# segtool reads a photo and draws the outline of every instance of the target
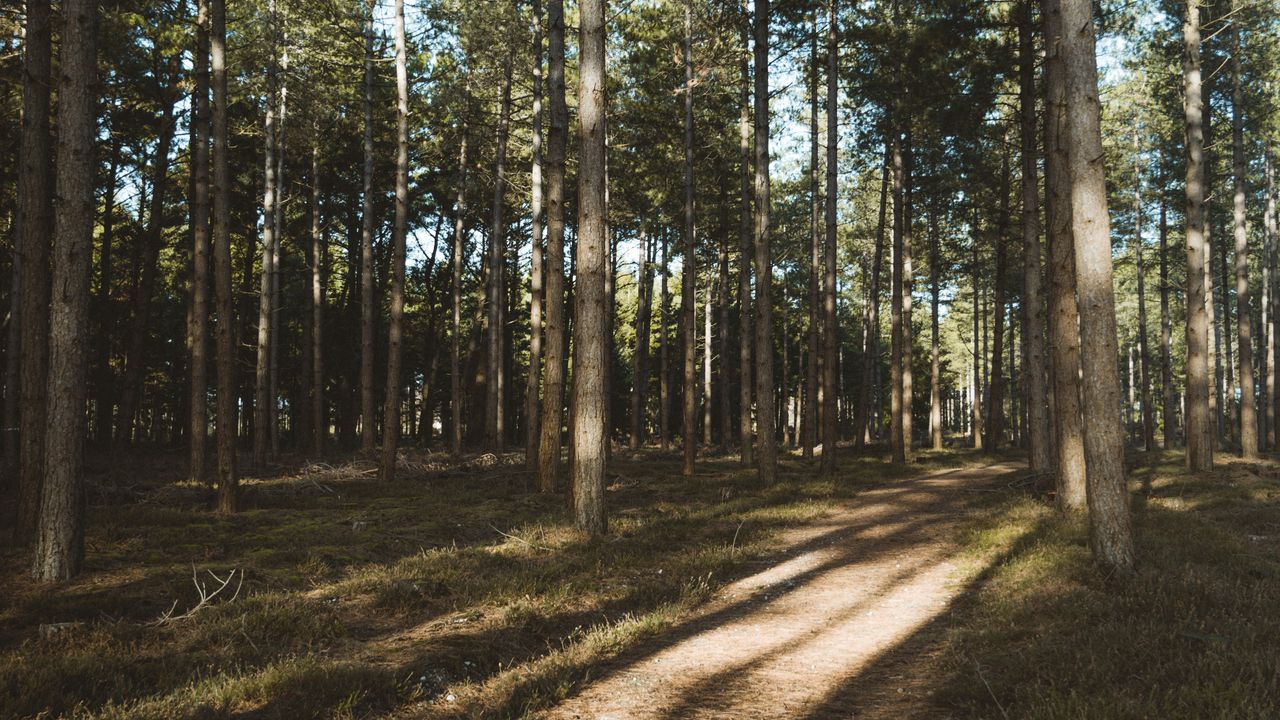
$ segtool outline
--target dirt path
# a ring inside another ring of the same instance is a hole
[[[777,555],[759,562],[760,571],[726,587],[696,616],[607,668],[580,693],[541,716],[547,720],[618,720],[640,718],[792,718],[902,716],[888,708],[919,699],[905,675],[891,675],[899,683],[895,693],[861,687],[874,664],[901,664],[891,655],[910,640],[912,649],[921,645],[913,635],[948,612],[949,604],[982,568],[980,563],[958,559],[950,531],[972,496],[965,488],[980,487],[1020,466],[1005,463],[984,468],[942,471],[867,492],[820,521],[785,533]]]

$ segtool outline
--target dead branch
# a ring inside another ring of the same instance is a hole
[[[192,580],[197,590],[199,597],[197,604],[181,615],[172,615],[178,604],[178,600],[174,600],[172,607],[149,625],[154,626],[159,626],[170,622],[189,618],[206,607],[227,589],[233,579],[238,579],[234,592],[225,602],[234,601],[238,596],[242,586],[244,573],[238,569],[231,569],[224,578],[220,578],[211,570],[206,571],[217,585],[211,590],[212,584],[201,581],[200,576],[193,562],[192,569]]]

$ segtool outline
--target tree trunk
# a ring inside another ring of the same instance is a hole
[[[398,444],[401,423],[400,408],[403,322],[405,299],[406,240],[408,209],[408,82],[404,0],[396,0],[394,31],[397,97],[397,137],[395,207],[392,240],[392,272],[390,292],[390,321],[388,327],[388,347],[380,479],[388,482],[395,479]]]
[[[36,537],[44,472],[44,446],[49,353],[50,253],[54,189],[50,143],[51,33],[51,12],[48,0],[30,0],[26,3],[27,19],[24,44],[22,121],[17,196],[19,226],[17,261],[21,264],[21,283],[13,288],[14,318],[18,324],[19,354],[10,357],[19,364],[18,389],[20,396],[18,441],[19,452],[14,539],[23,545]]]
[[[1037,161],[1034,28],[1032,24],[1032,0],[1026,0],[1021,7],[1022,18],[1019,27],[1021,180],[1023,255],[1023,287],[1022,316],[1025,354],[1022,363],[1026,397],[1027,441],[1030,469],[1038,473],[1050,472],[1052,466],[1048,409],[1045,346],[1045,318],[1043,309],[1040,234],[1037,177]]]
[[[868,422],[872,416],[870,412],[872,399],[876,396],[874,381],[879,359],[879,343],[880,323],[879,310],[880,280],[884,246],[890,167],[890,162],[882,162],[880,196],[870,286],[867,294],[868,304],[864,337],[864,349],[854,434],[855,447],[864,448],[868,433]],[[886,161],[889,155],[886,151]]]
[[[903,314],[904,285],[903,280],[903,227],[904,223],[903,200],[903,160],[899,130],[895,128],[891,142],[891,150],[893,174],[893,201],[891,308],[891,346],[890,369],[891,380],[890,441],[892,462],[900,464],[906,462],[903,422],[905,414],[903,410]]]
[[[1264,206],[1263,317],[1262,327],[1264,335],[1261,354],[1264,371],[1265,392],[1263,401],[1266,432],[1265,442],[1267,449],[1275,449],[1277,445],[1277,432],[1276,423],[1280,415],[1276,413],[1277,389],[1276,340],[1277,310],[1276,287],[1276,239],[1273,160],[1269,140],[1265,140],[1264,167],[1266,200]]]
[[[547,140],[547,185],[546,190],[547,216],[545,349],[539,456],[539,488],[544,492],[554,492],[558,486],[564,399],[564,387],[566,352],[564,306],[564,195],[565,157],[568,123],[565,95],[565,30],[563,0],[550,0],[548,7],[548,56],[549,130]]]
[[[450,400],[451,414],[450,447],[452,455],[456,458],[461,455],[463,401],[461,357],[461,309],[462,295],[461,286],[465,252],[465,226],[468,137],[467,120],[469,113],[469,96],[470,72],[468,68],[462,118],[460,125],[458,187],[455,203],[454,233],[451,254],[451,298],[452,320],[450,370]]]
[[[230,249],[230,187],[227,74],[226,65],[226,19],[225,0],[209,0],[211,16],[212,118],[212,157],[213,173],[212,232],[216,310],[218,318],[216,329],[216,363],[217,385],[216,407],[218,511],[224,514],[237,512],[238,507],[238,487],[236,442],[237,438],[236,323],[232,279],[232,263]]]
[[[775,434],[773,348],[772,269],[771,231],[770,227],[769,80],[770,0],[756,0],[754,23],[754,81],[755,183],[754,250],[756,285],[756,389],[759,480],[764,484],[771,484],[776,480],[777,446]]]
[[[1169,298],[1167,203],[1163,183],[1164,177],[1162,171],[1159,198],[1159,240],[1160,244],[1159,257],[1160,291],[1161,357],[1162,393],[1162,416],[1163,448],[1167,450],[1176,446],[1177,429],[1176,424],[1177,409],[1173,387],[1173,376],[1171,342],[1172,332]]]
[[[838,434],[838,363],[839,331],[837,309],[837,241],[838,139],[839,49],[837,44],[838,16],[836,0],[828,0],[826,129],[827,139],[825,231],[825,264],[823,288],[823,311],[822,414],[822,454],[821,471],[828,476],[835,474]],[[806,402],[816,408],[818,397],[811,395]]]
[[[669,321],[671,313],[671,302],[668,286],[668,251],[669,239],[667,233],[663,233],[660,272],[660,285],[659,380],[659,422],[660,448],[665,452],[668,448],[670,440],[670,350]]]
[[[1124,576],[1133,572],[1134,554],[1123,453],[1123,428],[1115,411],[1121,400],[1117,361],[1118,354],[1110,234],[1100,121],[1092,5],[1086,0],[1061,0],[1061,52],[1065,77],[1067,115],[1065,129],[1071,196],[1071,223],[1074,242],[1075,282],[1080,308],[1082,395],[1091,547],[1099,563]]]
[[[541,377],[543,290],[543,189],[542,166],[542,21],[541,0],[534,0],[532,14],[533,56],[533,94],[531,196],[530,345],[524,416],[526,469],[532,473],[538,469],[539,432],[539,408]]]
[[[913,348],[912,301],[914,284],[912,261],[913,227],[912,213],[913,203],[913,161],[910,126],[908,121],[903,142],[902,263],[901,344],[901,386],[902,390],[901,411],[902,446],[907,462],[913,457]]]
[[[1135,161],[1135,230],[1134,234],[1138,303],[1139,384],[1142,424],[1142,436],[1144,448],[1148,451],[1155,450],[1155,422],[1150,390],[1150,357],[1147,339],[1147,319],[1145,289],[1145,251],[1142,233],[1142,221],[1141,168]],[[1135,133],[1135,155],[1139,149]]]
[[[282,32],[282,44],[279,113],[276,149],[276,200],[273,218],[275,229],[275,241],[273,245],[270,277],[271,307],[269,327],[270,333],[268,360],[268,424],[269,459],[275,460],[279,455],[279,402],[278,382],[280,335],[282,246],[284,231],[284,195],[288,186],[285,179],[285,125],[287,110],[287,91],[288,53],[287,36]],[[288,27],[287,15],[283,20],[283,26]]]
[[[1246,223],[1245,176],[1246,166],[1243,125],[1243,94],[1240,75],[1241,44],[1239,22],[1232,22],[1233,50],[1231,57],[1232,99],[1233,211],[1235,250],[1235,271],[1237,310],[1238,361],[1239,367],[1237,388],[1240,396],[1240,432],[1242,457],[1249,460],[1258,458],[1258,429],[1255,397],[1248,258],[1248,240]],[[1238,2],[1232,2],[1232,13],[1238,12]]]
[[[209,126],[209,0],[197,0],[196,50],[193,63],[194,87],[191,151],[193,159],[193,196],[190,203],[193,246],[191,312],[191,361],[189,452],[189,480],[202,484],[206,477],[208,410],[207,356],[209,305],[209,179],[209,153],[210,149]]]
[[[819,187],[820,164],[818,119],[819,115],[819,67],[817,14],[816,7],[811,21],[809,70],[810,76],[809,92],[810,98],[810,165],[809,169],[810,205],[810,253],[808,293],[809,321],[807,336],[808,347],[803,386],[804,408],[802,445],[804,458],[811,458],[817,440],[819,368],[821,324],[825,316],[821,301],[822,268],[823,253],[820,226],[823,220],[823,200]]]
[[[509,53],[503,60],[503,78],[496,138],[492,219],[489,241],[488,332],[486,355],[488,362],[485,419],[486,423],[485,444],[487,449],[500,453],[504,450],[505,430],[503,367],[503,332],[506,229],[503,214],[505,191],[505,168],[511,100],[512,59]]]
[[[732,444],[731,407],[730,395],[732,367],[729,363],[730,292],[729,255],[729,242],[730,230],[728,214],[729,213],[728,186],[722,185],[721,209],[722,213],[721,231],[719,235],[718,261],[717,300],[718,309],[717,346],[715,355],[718,359],[717,372],[714,379],[719,413],[718,421],[721,447],[726,453]]]
[[[264,138],[264,152],[263,235],[255,378],[255,393],[252,450],[252,465],[260,471],[266,465],[272,404],[275,400],[270,391],[270,358],[272,333],[271,328],[275,314],[272,306],[274,267],[277,245],[275,214],[277,205],[276,114],[278,95],[276,48],[278,30],[275,4],[273,0],[269,5],[271,45],[266,75]]]
[[[638,306],[636,320],[636,343],[633,355],[633,384],[630,401],[630,423],[629,446],[631,450],[638,450],[644,442],[646,396],[648,388],[649,368],[649,348],[652,308],[652,282],[653,250],[642,216],[639,231],[642,248],[642,257],[637,279],[638,289]]]
[[[1206,272],[1207,243],[1204,231],[1204,210],[1203,105],[1200,62],[1200,25],[1198,4],[1188,1],[1183,31],[1183,86],[1186,144],[1186,212],[1186,342],[1185,439],[1187,468],[1193,472],[1209,471],[1213,465],[1213,421],[1210,408],[1209,371],[1209,318],[1207,313]]]
[[[740,202],[738,299],[739,305],[739,433],[740,459],[743,466],[749,467],[754,464],[754,443],[752,419],[752,388],[755,368],[752,363],[752,299],[751,295],[752,271],[750,259],[753,235],[751,175],[752,171],[749,24],[750,16],[747,9],[747,0],[741,0],[742,21],[741,26],[739,117]]]
[[[374,230],[373,203],[373,101],[374,79],[374,22],[375,0],[366,0],[363,102],[363,165],[360,272],[361,305],[360,402],[361,434],[361,451],[367,454],[373,452],[376,443],[374,416],[374,313],[373,234]]]
[[[311,269],[311,361],[312,387],[310,408],[313,452],[317,458],[322,457],[328,432],[328,417],[325,404],[323,325],[325,290],[324,263],[326,251],[321,222],[321,184],[319,154],[319,132],[317,128],[312,147],[312,178]]]
[[[1002,164],[1001,208],[994,245],[995,266],[992,284],[994,296],[992,345],[986,428],[987,435],[984,445],[985,452],[992,453],[998,450],[1004,438],[1004,418],[1003,395],[1004,387],[1003,364],[1005,305],[1005,295],[1004,280],[1006,272],[1005,240],[1009,215],[1009,171],[1008,152],[1004,153]]]
[[[1270,293],[1270,318],[1271,324],[1268,348],[1270,354],[1269,373],[1269,383],[1271,390],[1271,403],[1268,408],[1268,413],[1273,417],[1270,426],[1275,437],[1272,441],[1273,447],[1280,442],[1280,396],[1280,287],[1276,286],[1280,279],[1280,259],[1277,255],[1277,229],[1274,176],[1275,172],[1271,141],[1267,139],[1265,151],[1265,167],[1266,199],[1264,213],[1264,231],[1266,238],[1268,262],[1273,266],[1269,285]]]
[[[929,223],[930,257],[930,301],[931,339],[930,418],[929,426],[932,450],[943,450],[940,348],[940,332],[939,323],[941,263],[940,241],[935,220],[931,211]]]
[[[53,231],[52,287],[49,328],[48,400],[44,455],[46,461],[41,496],[37,543],[34,554],[33,575],[38,582],[64,581],[79,573],[84,551],[84,426],[89,340],[89,293],[91,276],[94,199],[97,4],[84,0],[65,0],[61,6],[62,26],[58,93],[59,125],[56,189],[57,205]]]
[[[574,332],[574,393],[572,470],[576,527],[592,536],[602,536],[606,530],[604,486],[606,447],[604,377],[608,364],[606,339],[603,332],[606,324],[605,276],[608,250],[605,211],[605,21],[603,0],[581,0],[580,5],[580,61],[579,102],[580,136],[578,237],[577,242],[577,286],[575,290]]]
[[[698,455],[698,439],[696,435],[695,401],[698,396],[698,379],[695,374],[698,361],[698,342],[694,326],[698,323],[695,310],[698,276],[698,253],[695,249],[694,206],[694,64],[691,45],[694,40],[694,23],[691,6],[685,3],[685,234],[684,238],[685,254],[680,271],[680,306],[681,322],[685,328],[685,356],[684,409],[681,414],[681,441],[685,451],[685,460],[681,470],[685,477],[694,474],[694,460]]]
[[[1045,67],[1046,110],[1045,131],[1046,217],[1050,280],[1049,323],[1054,412],[1056,483],[1059,507],[1068,513],[1082,512],[1086,505],[1086,471],[1082,417],[1080,407],[1079,312],[1072,280],[1075,274],[1073,241],[1071,183],[1067,161],[1068,147],[1065,124],[1067,115],[1065,70],[1062,52],[1062,20],[1059,0],[1043,0],[1042,9],[1047,52]]]
[[[714,304],[712,300],[714,290],[709,279],[704,304],[704,322],[702,364],[702,406],[703,410],[702,441],[705,447],[712,443],[712,408],[713,396],[711,382],[711,369],[713,349],[712,337],[713,327],[712,315]]]

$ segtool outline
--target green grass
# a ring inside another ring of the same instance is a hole
[[[511,466],[472,471],[406,472],[396,483],[378,483],[359,465],[299,470],[246,483],[246,511],[228,519],[211,514],[205,489],[176,481],[178,461],[154,463],[123,478],[104,474],[93,478],[85,574],[55,589],[26,582],[26,555],[12,550],[0,557],[0,572],[15,580],[0,589],[0,717],[66,716],[90,718],[357,717],[398,710],[418,716],[514,717],[564,697],[588,677],[593,667],[670,625],[744,570],[743,560],[768,552],[773,533],[824,514],[833,502],[866,487],[958,459],[926,456],[918,466],[893,469],[880,458],[849,459],[836,480],[814,480],[815,466],[786,457],[779,484],[765,488],[731,459],[702,462],[694,479],[681,478],[677,459],[648,452],[634,460],[618,455],[609,476],[610,532],[604,540],[590,540],[573,531],[563,497],[524,492],[528,478]],[[213,603],[190,618],[153,625],[173,604],[179,614],[197,603],[192,568],[203,576],[238,569],[246,578],[237,599]],[[82,623],[54,637],[41,637],[40,624]]]
[[[1243,464],[1221,456],[1218,471],[1187,477],[1179,453],[1154,453],[1131,457],[1135,531],[1140,567],[1133,580],[1108,579],[1091,560],[1084,524],[1061,517],[1042,501],[1026,496],[1005,497],[969,529],[965,542],[973,552],[1002,551],[1003,557],[965,601],[944,642],[944,681],[935,696],[940,709],[965,717],[1060,718],[1275,718],[1280,710],[1280,538],[1280,472],[1275,463]]]

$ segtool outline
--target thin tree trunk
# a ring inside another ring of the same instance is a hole
[[[630,450],[638,450],[644,442],[646,396],[648,388],[649,368],[649,347],[652,313],[652,284],[653,248],[642,216],[639,231],[642,248],[642,257],[637,279],[639,299],[636,320],[636,343],[633,355],[633,384],[630,401],[631,412],[629,444]]]
[[[1163,400],[1162,415],[1163,448],[1167,450],[1175,447],[1177,434],[1177,411],[1173,387],[1173,374],[1171,345],[1172,331],[1169,298],[1167,205],[1162,173],[1161,177],[1162,181],[1159,196],[1159,243],[1160,303],[1162,396]]]
[[[541,0],[533,0],[532,20],[533,51],[533,93],[531,197],[530,344],[530,354],[526,392],[525,415],[525,441],[526,469],[532,472],[538,469],[539,431],[539,405],[541,384],[543,288],[543,189],[542,166],[542,19]]]
[[[1252,318],[1250,304],[1248,241],[1246,222],[1245,177],[1246,166],[1243,125],[1243,94],[1240,75],[1241,44],[1239,22],[1232,21],[1233,51],[1231,56],[1232,102],[1233,207],[1237,312],[1238,359],[1239,369],[1237,386],[1240,397],[1240,431],[1242,456],[1246,459],[1256,459],[1258,455],[1258,430],[1254,381],[1252,334]],[[1232,13],[1239,11],[1238,1],[1232,1]]]
[[[1186,212],[1186,354],[1185,427],[1186,461],[1191,472],[1209,471],[1213,465],[1213,431],[1209,385],[1209,324],[1206,276],[1207,239],[1205,235],[1203,132],[1204,107],[1201,81],[1199,4],[1188,1],[1183,29],[1183,87],[1186,142]]]
[[[1280,280],[1280,259],[1277,255],[1277,226],[1274,175],[1275,177],[1274,156],[1272,150],[1272,142],[1268,137],[1265,149],[1265,167],[1266,199],[1264,208],[1264,231],[1266,239],[1268,263],[1272,266],[1270,284],[1270,314],[1271,327],[1267,345],[1270,356],[1269,384],[1271,389],[1271,403],[1267,409],[1272,418],[1270,426],[1275,437],[1272,441],[1273,447],[1280,442],[1280,407],[1280,289],[1277,285]]]
[[[682,432],[683,458],[682,475],[692,476],[697,452],[696,425],[696,285],[697,271],[693,158],[693,128],[692,93],[693,89],[692,40],[692,7],[686,1],[684,12],[684,36],[683,57],[685,76],[684,101],[684,219],[681,303],[682,324],[685,329],[683,353]]]
[[[505,168],[511,100],[512,59],[509,53],[503,60],[503,78],[496,141],[492,219],[489,237],[488,335],[486,355],[488,361],[487,382],[487,397],[485,413],[486,428],[485,447],[500,454],[504,450],[505,432],[503,370],[504,351],[503,322],[506,234],[503,210],[505,195]]]
[[[275,401],[270,392],[270,357],[271,327],[274,314],[272,306],[274,269],[277,226],[274,221],[277,203],[276,116],[278,93],[276,46],[278,29],[275,2],[271,0],[268,9],[271,40],[270,55],[266,75],[264,137],[264,152],[263,235],[255,378],[255,392],[252,454],[252,465],[260,471],[266,465],[271,413],[270,405]]]
[[[367,454],[372,453],[376,444],[374,414],[374,314],[373,233],[374,229],[373,162],[374,18],[376,0],[366,0],[363,102],[363,163],[360,271],[361,303],[360,404],[361,432],[361,451]]]
[[[1265,436],[1266,448],[1275,449],[1277,444],[1277,432],[1276,423],[1280,415],[1276,413],[1277,392],[1276,335],[1276,262],[1274,180],[1274,168],[1269,138],[1264,143],[1264,174],[1266,198],[1264,205],[1263,316],[1263,337],[1261,360],[1264,370],[1265,389],[1263,402],[1266,432]]]
[[[539,455],[539,489],[544,492],[555,492],[559,479],[561,437],[563,418],[566,351],[564,305],[564,195],[565,157],[568,123],[565,95],[565,29],[563,0],[550,0],[548,7],[548,60],[549,128],[547,139],[547,183],[546,190],[547,216],[545,348]]]
[[[705,446],[710,446],[712,439],[712,410],[713,396],[711,382],[711,369],[713,349],[712,334],[713,330],[712,321],[713,304],[712,299],[714,288],[708,283],[704,305],[704,318],[702,376],[702,404],[703,412],[702,441]]]
[[[397,137],[395,207],[392,240],[392,266],[390,296],[390,321],[388,327],[387,371],[384,404],[382,451],[379,476],[384,482],[395,480],[397,455],[401,421],[400,409],[403,321],[405,298],[406,241],[408,209],[408,94],[407,61],[404,0],[396,0],[394,31],[397,98]]]
[[[210,226],[209,221],[209,153],[210,149],[209,126],[209,0],[197,0],[196,50],[193,63],[194,87],[191,151],[193,160],[193,196],[190,203],[193,246],[191,313],[191,361],[189,452],[189,480],[202,484],[206,477],[208,418],[207,347],[208,343]]]
[[[1088,0],[1061,0],[1061,52],[1064,62],[1067,114],[1065,131],[1070,182],[1075,264],[1075,282],[1080,308],[1082,390],[1091,546],[1096,559],[1111,571],[1124,575],[1132,574],[1135,561],[1123,453],[1123,430],[1115,410],[1121,399],[1116,359],[1118,354],[1110,234],[1101,132],[1092,5]]]
[[[671,300],[668,288],[668,251],[669,239],[667,233],[663,233],[660,272],[660,292],[659,375],[659,423],[660,447],[665,452],[668,448],[670,440],[670,350],[669,321],[671,313]]]
[[[825,263],[823,289],[823,313],[822,414],[822,452],[821,471],[828,476],[835,474],[838,434],[838,363],[839,333],[837,309],[837,238],[838,142],[839,49],[837,43],[838,19],[837,0],[828,0],[826,127],[827,139],[825,230]],[[816,408],[818,398],[812,394],[806,402]],[[812,411],[809,419],[815,420]]]
[[[321,183],[319,153],[319,132],[317,128],[312,147],[312,213],[311,238],[312,242],[311,257],[311,370],[312,377],[311,408],[311,428],[313,435],[313,452],[317,458],[323,456],[328,430],[328,419],[325,402],[323,324],[325,292],[324,262],[326,251],[321,220]]]
[[[823,199],[819,187],[820,164],[818,119],[819,115],[819,68],[817,12],[815,7],[810,30],[809,86],[810,104],[810,165],[809,169],[810,205],[810,253],[808,294],[809,324],[807,336],[808,350],[804,373],[803,396],[805,400],[803,420],[803,456],[811,459],[817,439],[819,370],[821,324],[825,316],[821,302],[820,287],[823,281],[821,268],[823,256],[821,227]]]
[[[884,246],[890,167],[886,151],[886,162],[882,163],[880,195],[870,286],[868,293],[868,311],[866,317],[863,360],[854,433],[855,446],[860,449],[865,447],[872,399],[876,397],[874,380],[879,359],[879,341],[880,325],[879,310],[880,280]]]
[[[1138,305],[1139,383],[1142,423],[1142,436],[1144,447],[1147,451],[1155,450],[1155,422],[1150,390],[1150,356],[1147,338],[1147,319],[1145,289],[1145,251],[1142,233],[1142,221],[1141,168],[1135,161],[1135,245]],[[1135,151],[1139,150],[1135,133]]]
[[[716,358],[718,358],[717,372],[714,379],[717,396],[719,412],[718,421],[721,447],[727,452],[732,444],[731,407],[730,397],[731,379],[731,367],[729,361],[730,289],[729,258],[729,191],[727,185],[722,185],[721,209],[722,213],[722,226],[719,239],[717,292],[718,318]]]
[[[450,370],[450,399],[451,415],[450,448],[455,459],[461,455],[462,435],[462,411],[461,340],[461,288],[465,251],[465,226],[468,137],[467,120],[469,113],[469,70],[466,84],[463,115],[460,125],[458,186],[455,204],[454,233],[451,254],[451,300],[452,320]]]
[[[1023,256],[1023,287],[1022,316],[1025,354],[1022,361],[1026,400],[1027,442],[1030,468],[1033,472],[1048,473],[1052,468],[1045,349],[1045,318],[1043,304],[1037,163],[1034,27],[1032,23],[1033,0],[1026,0],[1022,5],[1019,29],[1021,177]]]
[[[770,0],[756,0],[754,23],[754,77],[755,185],[754,248],[756,287],[756,393],[758,437],[758,476],[762,484],[771,484],[776,480],[777,446],[775,434],[773,348],[772,269],[771,230],[770,226],[769,81]]]
[[[932,449],[940,451],[943,447],[942,406],[941,391],[940,336],[939,322],[941,262],[940,243],[936,222],[931,211],[929,223],[930,257],[930,302],[931,338],[930,417],[929,427]]]
[[[270,308],[270,335],[268,361],[268,422],[269,459],[273,460],[279,456],[279,400],[278,383],[280,333],[282,245],[284,233],[284,195],[288,186],[285,179],[285,124],[287,112],[287,91],[288,53],[287,36],[282,32],[282,45],[279,114],[276,149],[276,200],[273,218],[275,229],[275,241],[273,245],[270,278],[271,297]],[[287,14],[281,24],[288,27]]]
[[[902,393],[901,410],[902,446],[907,462],[913,457],[913,345],[912,304],[914,280],[912,261],[913,227],[912,211],[913,205],[913,160],[909,120],[903,141],[902,259],[901,348],[901,383]]]
[[[98,5],[87,0],[66,0],[61,4],[62,25],[58,91],[59,127],[56,187],[57,206],[53,230],[52,286],[49,329],[48,400],[44,454],[46,461],[41,497],[37,543],[34,554],[33,575],[38,582],[64,581],[79,573],[84,553],[84,419],[90,334],[89,306],[94,208],[94,162],[96,58]]]
[[[982,389],[982,360],[984,351],[980,344],[983,335],[980,329],[980,321],[982,323],[980,293],[981,281],[979,248],[976,236],[973,241],[972,258],[973,311],[972,320],[972,352],[973,362],[971,384],[972,391],[970,407],[972,414],[972,445],[974,449],[983,450],[984,435],[983,430]]]
[[[1068,149],[1065,124],[1067,112],[1060,0],[1042,0],[1042,11],[1046,40],[1045,86],[1046,90],[1045,153],[1046,217],[1050,280],[1049,323],[1054,412],[1056,481],[1059,508],[1070,513],[1083,512],[1086,506],[1086,471],[1083,420],[1080,407],[1079,311],[1072,279],[1075,275],[1071,183],[1067,159]]]
[[[1004,438],[1004,417],[1003,396],[1004,386],[1003,363],[1005,304],[1004,279],[1006,272],[1005,238],[1009,215],[1009,169],[1008,154],[1006,151],[1002,160],[1001,209],[994,244],[995,267],[992,284],[994,297],[992,345],[986,428],[987,435],[983,448],[988,452],[997,452]]]
[[[892,462],[900,464],[906,462],[903,422],[904,417],[903,404],[903,310],[904,289],[903,276],[903,227],[904,223],[903,200],[903,159],[899,132],[895,127],[891,141],[893,185],[892,273],[891,288],[891,344],[890,367],[891,382],[890,439]]]
[[[741,0],[741,27],[739,117],[740,204],[738,301],[739,305],[739,435],[740,459],[743,466],[749,467],[754,464],[754,443],[752,419],[752,392],[754,369],[752,362],[752,269],[750,259],[753,235],[752,200],[751,100],[749,26],[750,16],[747,9],[747,0]]]
[[[604,482],[607,443],[604,376],[608,368],[607,345],[603,332],[606,325],[605,277],[608,249],[606,233],[605,164],[605,21],[603,0],[581,0],[579,44],[580,50],[579,112],[580,124],[579,199],[574,326],[574,393],[572,470],[576,527],[591,536],[602,536],[606,530]]]

